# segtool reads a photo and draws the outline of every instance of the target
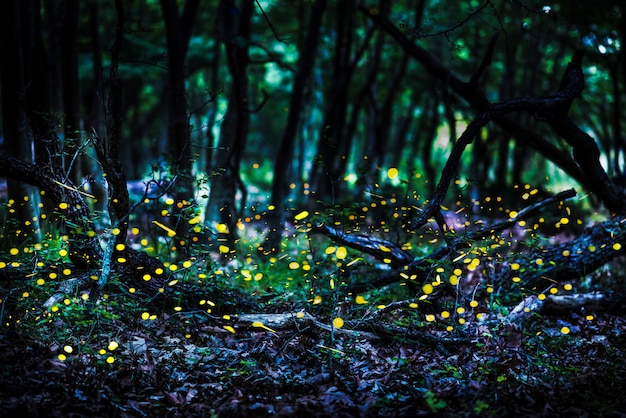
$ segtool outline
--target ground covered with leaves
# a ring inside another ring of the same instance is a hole
[[[236,329],[233,334],[208,314],[183,312],[145,320],[130,319],[123,311],[107,308],[107,317],[101,314],[86,315],[85,323],[77,324],[72,335],[75,345],[61,346],[45,336],[34,340],[32,330],[16,326],[0,335],[0,416],[59,417],[104,416],[142,417],[153,416],[322,416],[345,417],[402,416],[619,416],[626,408],[626,320],[617,314],[599,314],[591,321],[576,312],[559,317],[535,316],[521,325],[503,325],[493,328],[477,325],[465,329],[462,335],[471,337],[469,344],[447,337],[456,334],[432,327],[421,330],[432,338],[430,343],[399,334],[392,338],[372,338],[366,334],[344,335],[309,326],[279,331],[267,329]],[[395,322],[411,322],[397,314]],[[567,335],[561,331],[565,325],[571,330]],[[61,319],[56,326],[67,326]]]

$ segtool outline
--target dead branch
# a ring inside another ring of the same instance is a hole
[[[364,253],[370,254],[380,261],[389,260],[389,264],[393,267],[401,267],[413,261],[414,257],[409,253],[394,243],[380,238],[357,234],[348,234],[341,231],[336,228],[323,224],[319,224],[314,227],[313,232],[318,232],[327,236],[336,242]]]
[[[612,307],[617,300],[614,295],[605,293],[595,292],[590,293],[566,295],[548,295],[542,300],[535,295],[528,296],[514,308],[503,321],[510,323],[519,323],[527,320],[535,314],[540,314],[544,315],[553,314],[562,314],[563,312],[582,311],[592,312],[601,311],[605,311]]]
[[[248,331],[261,331],[272,332],[292,330],[297,331],[302,331],[306,329],[311,329],[334,333],[337,337],[341,337],[372,340],[377,339],[387,339],[402,338],[414,341],[418,343],[431,346],[467,344],[471,342],[469,338],[430,334],[419,329],[411,329],[390,324],[379,320],[376,315],[357,320],[346,321],[344,327],[337,328],[320,321],[310,314],[304,311],[295,313],[291,312],[282,314],[250,314],[240,315],[235,318],[235,328]]]

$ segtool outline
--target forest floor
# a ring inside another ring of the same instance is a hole
[[[232,333],[200,317],[182,313],[161,316],[155,320],[134,322],[122,316],[93,325],[90,329],[116,359],[112,364],[106,362],[104,353],[75,352],[64,361],[59,360],[60,346],[43,338],[35,340],[32,333],[22,333],[18,327],[0,334],[0,417],[51,417],[178,417],[265,416],[280,417],[463,416],[566,416],[577,417],[626,416],[626,319],[616,314],[598,314],[592,322],[573,312],[559,317],[537,317],[521,327],[513,326],[494,330],[475,328],[471,343],[430,345],[416,342],[399,335],[392,339],[373,339],[332,335],[327,331],[310,328],[271,332],[263,329]],[[572,330],[567,336],[560,331],[564,323]],[[432,335],[439,336],[446,331],[431,328]],[[118,347],[110,347],[111,338],[120,343]]]

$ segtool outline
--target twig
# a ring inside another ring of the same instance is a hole
[[[263,9],[258,0],[256,0],[256,3],[264,17],[268,25],[271,29],[277,41],[281,42],[282,43],[287,44],[287,40],[291,40],[293,38],[279,38],[276,31],[275,31],[274,27]]]

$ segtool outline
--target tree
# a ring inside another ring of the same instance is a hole
[[[32,91],[32,82],[35,76],[33,50],[36,40],[34,21],[30,19],[34,4],[29,2],[7,1],[2,4],[2,27],[0,56],[4,57],[0,66],[0,76],[2,92],[2,120],[7,154],[26,161],[33,161],[33,132],[30,126],[28,110],[30,105],[27,92]],[[30,239],[38,242],[40,238],[37,206],[38,200],[31,187],[19,180],[11,178],[8,183],[8,192],[12,203],[4,234],[11,240],[22,242]]]
[[[236,224],[240,216],[241,207],[237,203],[237,191],[242,192],[244,202],[246,193],[240,175],[241,159],[245,148],[250,120],[249,83],[247,69],[249,62],[250,21],[255,2],[249,0],[242,0],[239,9],[233,0],[221,0],[218,8],[221,40],[224,45],[227,64],[231,80],[227,110],[222,122],[217,150],[214,154],[214,160],[209,170],[211,174],[210,181],[211,189],[205,217],[226,227],[219,233],[227,246],[231,247],[236,233]]]
[[[299,55],[298,65],[295,73],[289,107],[289,111],[285,128],[274,163],[271,201],[274,208],[268,221],[268,236],[265,250],[273,252],[279,248],[286,217],[286,204],[289,180],[293,178],[293,173],[291,169],[294,156],[296,137],[304,106],[305,91],[314,67],[323,15],[327,4],[327,0],[317,0],[312,7],[306,37]]]
[[[181,14],[175,0],[159,0],[165,25],[168,56],[168,86],[169,90],[168,99],[168,134],[171,154],[173,159],[172,164],[173,173],[176,177],[175,193],[182,209],[185,200],[190,200],[194,194],[192,171],[192,158],[188,108],[185,84],[186,78],[185,63],[192,29],[198,12],[199,0],[186,0]],[[186,222],[178,222],[177,227],[180,235],[184,235]]]

